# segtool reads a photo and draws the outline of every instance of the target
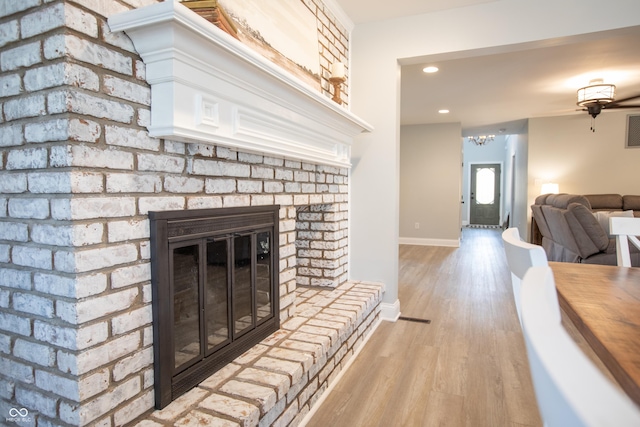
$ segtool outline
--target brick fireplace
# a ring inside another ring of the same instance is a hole
[[[0,59],[0,365],[0,417],[23,407],[29,414],[17,422],[59,425],[127,425],[154,407],[153,324],[149,212],[280,205],[278,242],[279,318],[284,328],[257,349],[271,348],[282,367],[291,348],[304,353],[300,374],[291,371],[287,391],[280,387],[277,402],[257,415],[258,419],[290,421],[311,404],[337,374],[377,318],[380,286],[348,282],[349,149],[352,138],[369,126],[317,92],[222,36],[201,37],[213,31],[207,24],[171,1],[160,4],[176,13],[169,30],[187,36],[174,52],[180,56],[192,49],[216,50],[229,70],[185,56],[176,58],[145,56],[143,45],[135,45],[109,18],[155,0],[98,2],[83,0],[43,3],[39,0],[10,1],[0,16],[1,52]],[[330,45],[328,32],[346,34],[323,7],[317,7],[318,20],[328,26],[323,43]],[[251,369],[272,369],[246,355],[230,368],[249,376]],[[172,65],[193,66],[189,74],[170,81]],[[337,37],[336,56],[323,64],[347,58],[346,44]],[[132,39],[142,26],[137,24],[127,30]],[[301,286],[323,286],[326,291],[306,290]],[[229,400],[234,382],[221,392]],[[212,406],[200,388],[194,394]]]

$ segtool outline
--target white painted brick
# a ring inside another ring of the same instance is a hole
[[[169,140],[164,139],[164,151],[168,153],[183,154],[187,153],[186,148],[187,144],[181,142]],[[144,110],[148,112],[150,111],[148,110]]]
[[[107,322],[102,322],[78,328],[60,326],[45,321],[35,320],[34,325],[34,336],[36,339],[55,346],[71,350],[83,350],[106,341],[109,335]]]
[[[46,394],[38,392],[33,389],[28,389],[20,387],[16,387],[15,398],[19,405],[26,407],[37,413],[50,417],[56,417],[57,399]]]
[[[27,224],[12,222],[0,222],[0,240],[4,240],[24,242],[28,242],[28,228]]]
[[[100,223],[91,223],[89,224],[78,224],[57,226],[50,224],[34,224],[31,228],[31,239],[36,243],[58,246],[70,246],[77,247],[101,243],[103,234],[104,226]]]
[[[286,159],[285,162],[285,167],[296,169],[301,169],[301,162],[299,161],[290,160]]]
[[[242,162],[258,164],[263,163],[263,156],[261,155],[253,154],[249,153],[239,152],[238,155],[238,161]]]
[[[259,166],[252,166],[251,169],[251,176],[252,178],[261,179],[268,179],[273,180],[274,178],[274,171],[272,168]]]
[[[26,15],[20,20],[22,38],[26,39],[34,36],[65,25],[64,8],[64,4],[58,3],[58,4],[48,7],[40,9],[35,12]]]
[[[265,182],[264,183],[264,192],[269,193],[281,193],[284,191],[284,187],[283,183],[275,181],[267,181]]]
[[[154,390],[150,390],[130,403],[117,410],[114,415],[114,423],[118,426],[125,425],[153,407],[155,400]]]
[[[79,392],[78,401],[82,401],[95,395],[107,389],[109,385],[109,378],[110,374],[108,369],[103,369],[93,374],[87,376],[80,379],[78,383]]]
[[[132,379],[116,387],[111,391],[101,395],[86,404],[80,405],[71,405],[64,401],[60,403],[60,418],[67,423],[75,425],[85,425],[110,411],[113,408],[130,399],[139,393],[141,389],[140,377],[133,377]]]
[[[112,15],[129,10],[127,7],[117,2],[106,0],[75,0],[75,3],[79,4],[93,11],[106,18],[110,17]]]
[[[259,404],[262,413],[265,413],[275,406],[277,398],[276,392],[271,388],[240,381],[232,380],[224,384],[220,389],[221,392],[245,399],[249,399]]]
[[[284,160],[280,158],[276,158],[268,157],[265,156],[263,160],[265,165],[280,167],[284,165]]]
[[[219,146],[216,149],[216,154],[218,158],[230,160],[237,160],[237,152],[227,147],[223,147]]]
[[[4,147],[17,146],[22,145],[24,142],[22,128],[22,124],[5,124],[0,126],[0,147]]]
[[[41,49],[41,43],[37,41],[6,50],[0,53],[0,68],[4,71],[9,71],[24,67],[27,67],[42,62]]]
[[[40,198],[11,198],[8,202],[8,213],[10,217],[17,218],[46,219],[49,215],[49,203],[48,199]]]
[[[149,238],[150,234],[149,227],[149,221],[145,219],[146,220],[129,219],[129,220],[109,222],[107,226],[108,234],[108,242],[116,242],[130,240]]]
[[[108,48],[70,34],[59,34],[50,37],[44,41],[44,55],[46,59],[53,59],[67,56],[85,62],[127,75],[132,75],[132,59],[120,53]]]
[[[53,274],[36,272],[34,275],[34,285],[36,290],[49,294],[72,298],[82,298],[99,294],[106,290],[107,286],[107,277],[104,273],[84,275],[77,275],[72,278]]]
[[[123,359],[117,363],[115,365],[113,369],[113,377],[114,381],[120,381],[130,375],[148,368],[153,362],[153,347],[149,347],[139,351],[128,357]]]
[[[142,264],[137,264],[132,266],[122,267],[113,271],[111,274],[111,288],[116,289],[152,280],[151,279],[151,267],[150,263],[146,263]]]
[[[210,197],[189,197],[187,200],[187,208],[190,209],[219,208],[222,207],[222,198],[218,196],[212,196]]]
[[[42,122],[28,123],[25,126],[24,134],[26,142],[35,142],[37,143],[51,141],[60,141],[68,139],[68,131],[69,121],[66,119],[59,119]]]
[[[18,12],[23,11],[36,6],[40,5],[40,0],[23,0],[19,2],[9,1],[4,1],[0,3],[0,17],[8,16]]]
[[[262,185],[263,187],[262,181],[258,181],[238,180],[237,185],[237,189],[239,193],[247,193],[254,194],[262,192]]]
[[[97,74],[90,69],[77,64],[69,63],[57,63],[27,70],[25,73],[24,80],[24,85],[26,90],[31,92],[64,85],[68,85],[90,90],[95,91],[99,90],[99,78]]]
[[[14,41],[19,40],[20,36],[18,24],[18,20],[14,20],[0,24],[0,48]]]
[[[151,154],[138,154],[137,158],[138,160],[138,171],[153,171],[160,172],[179,173],[183,171],[185,166],[185,159],[175,156]]]
[[[292,182],[285,182],[284,185],[284,191],[288,193],[300,193],[301,191],[301,185],[300,183]]]
[[[50,167],[70,167],[74,166],[83,167],[101,168],[133,170],[133,154],[115,149],[103,149],[81,145],[73,145],[69,146],[57,146],[51,147],[50,162]]]
[[[179,210],[184,209],[185,203],[185,197],[141,197],[138,201],[138,209],[140,214],[146,215],[150,211]]]
[[[30,319],[13,314],[0,312],[0,329],[8,332],[25,336],[31,336],[31,323]],[[6,371],[0,370],[0,372],[8,373]]]
[[[219,394],[214,393],[202,401],[199,406],[207,409],[216,411],[240,421],[242,426],[257,426],[259,421],[260,411],[258,407],[246,402]]]
[[[35,364],[50,367],[54,366],[55,362],[55,350],[48,345],[36,343],[22,339],[17,339],[14,344],[13,355],[25,361]]]
[[[106,75],[103,79],[103,88],[104,92],[115,97],[123,99],[145,105],[150,106],[151,94],[150,88],[147,86],[139,83],[135,83],[112,76]]]
[[[35,383],[40,389],[71,400],[77,402],[79,401],[79,388],[78,381],[74,378],[69,378],[54,374],[50,372],[40,370],[36,370],[35,375]]]
[[[28,174],[28,188],[31,193],[90,193],[101,193],[103,190],[103,179],[102,174],[98,173],[78,171],[73,171],[69,172],[36,172]]]
[[[54,309],[52,300],[47,298],[31,294],[15,292],[13,296],[13,307],[15,310],[47,318],[52,318],[53,316]]]
[[[70,373],[74,375],[81,375],[102,366],[106,365],[114,360],[132,353],[138,349],[140,345],[140,336],[139,332],[136,332],[111,340],[105,343],[87,350],[78,354],[74,354],[61,351],[58,351],[57,356],[58,367],[64,372]]]
[[[214,178],[212,179],[206,179],[205,186],[205,192],[208,193],[220,194],[221,193],[231,193],[235,192],[236,186],[236,179],[230,179]]]
[[[56,305],[56,313],[63,320],[73,324],[80,324],[120,311],[128,309],[135,301],[139,293],[138,288],[132,288],[98,297],[89,298],[74,304],[64,301],[58,301]]]
[[[152,320],[152,309],[150,304],[146,306],[112,318],[111,322],[112,328],[112,333],[114,336],[129,332],[140,327],[151,324]]]
[[[2,286],[26,290],[31,290],[31,275],[29,271],[6,268],[0,268],[0,282]]]
[[[146,175],[130,173],[110,173],[106,175],[106,188],[108,193],[159,193],[162,189],[162,182],[160,177],[156,175]]]
[[[34,95],[28,97],[13,99],[4,103],[4,108],[5,117],[7,121],[16,120],[22,118],[35,117],[46,114],[45,99],[43,95]]]
[[[251,196],[247,195],[230,195],[228,196],[223,196],[223,207],[235,207],[250,206]]]
[[[0,263],[9,263],[10,259],[10,245],[0,244]]]
[[[0,335],[0,353],[9,354],[11,351],[11,337],[7,335],[1,334]],[[0,396],[2,396],[2,394],[0,391]]]
[[[188,143],[186,149],[187,147],[187,154],[194,156],[198,156],[207,157],[211,158],[215,156],[216,151],[216,147],[210,144],[206,144]]]
[[[77,91],[60,91],[49,93],[47,97],[48,110],[50,114],[66,113],[68,112],[81,114],[99,118],[109,119],[117,122],[126,123],[131,123],[133,119],[134,109],[129,105]]]
[[[164,182],[164,187],[165,191],[172,193],[201,193],[204,188],[204,180],[201,178],[194,178],[178,176],[166,176]]]
[[[8,153],[6,165],[6,170],[29,169],[39,169],[46,168],[47,164],[48,154],[46,148],[25,148],[27,149],[16,150],[12,150]]]
[[[149,127],[150,125],[150,110],[146,108],[138,108],[137,111],[137,118],[136,123],[138,126],[145,127]],[[165,151],[170,152],[172,152],[170,150],[166,148],[167,146],[167,142],[165,141]]]
[[[113,197],[109,198],[85,198],[63,199],[51,199],[51,214],[54,219],[65,220],[74,220],[103,218],[132,217],[135,213],[135,197]]]
[[[10,96],[17,95],[21,92],[22,88],[21,77],[17,74],[11,74],[0,77],[0,98],[8,97]]]
[[[256,206],[273,205],[274,203],[274,196],[272,195],[252,195],[251,198],[251,206]]]
[[[276,169],[275,172],[275,178],[280,180],[289,181],[293,181],[293,171],[288,169]]]
[[[54,254],[54,265],[56,270],[69,273],[82,272],[86,272],[128,263],[136,261],[138,257],[137,245],[133,244],[121,244],[106,247],[81,250],[73,252],[59,251]]]
[[[147,131],[116,126],[107,125],[105,128],[105,139],[107,144],[155,151],[159,151],[160,140],[149,136]]]
[[[33,247],[18,246],[14,246],[11,253],[13,263],[17,265],[41,269],[51,270],[52,266],[52,257],[51,252],[49,249]]]
[[[138,79],[142,81],[146,81],[146,65],[143,61],[139,60],[136,60],[134,64],[134,76]]]

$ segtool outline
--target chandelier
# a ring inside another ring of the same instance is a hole
[[[485,145],[489,142],[493,141],[495,137],[495,135],[481,135],[481,136],[474,137],[476,136],[471,136],[467,137],[469,141],[479,146]]]

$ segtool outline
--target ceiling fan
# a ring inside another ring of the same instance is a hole
[[[615,99],[615,85],[611,84],[605,84],[602,79],[590,80],[588,86],[581,88],[577,91],[578,100],[577,105],[583,107],[581,111],[587,111],[590,116],[594,119],[598,116],[603,109],[626,108],[640,108],[640,103],[633,105],[625,104],[631,100],[640,99],[640,94],[616,100]],[[593,124],[591,130],[595,131]]]

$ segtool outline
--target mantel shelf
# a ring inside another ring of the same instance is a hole
[[[245,151],[342,167],[350,167],[350,148],[354,138],[364,131],[372,131],[371,126],[294,76],[250,49],[177,1],[166,1],[111,16],[108,22],[112,31],[126,31],[146,65],[146,76],[152,90],[150,136],[188,142],[210,143]]]

